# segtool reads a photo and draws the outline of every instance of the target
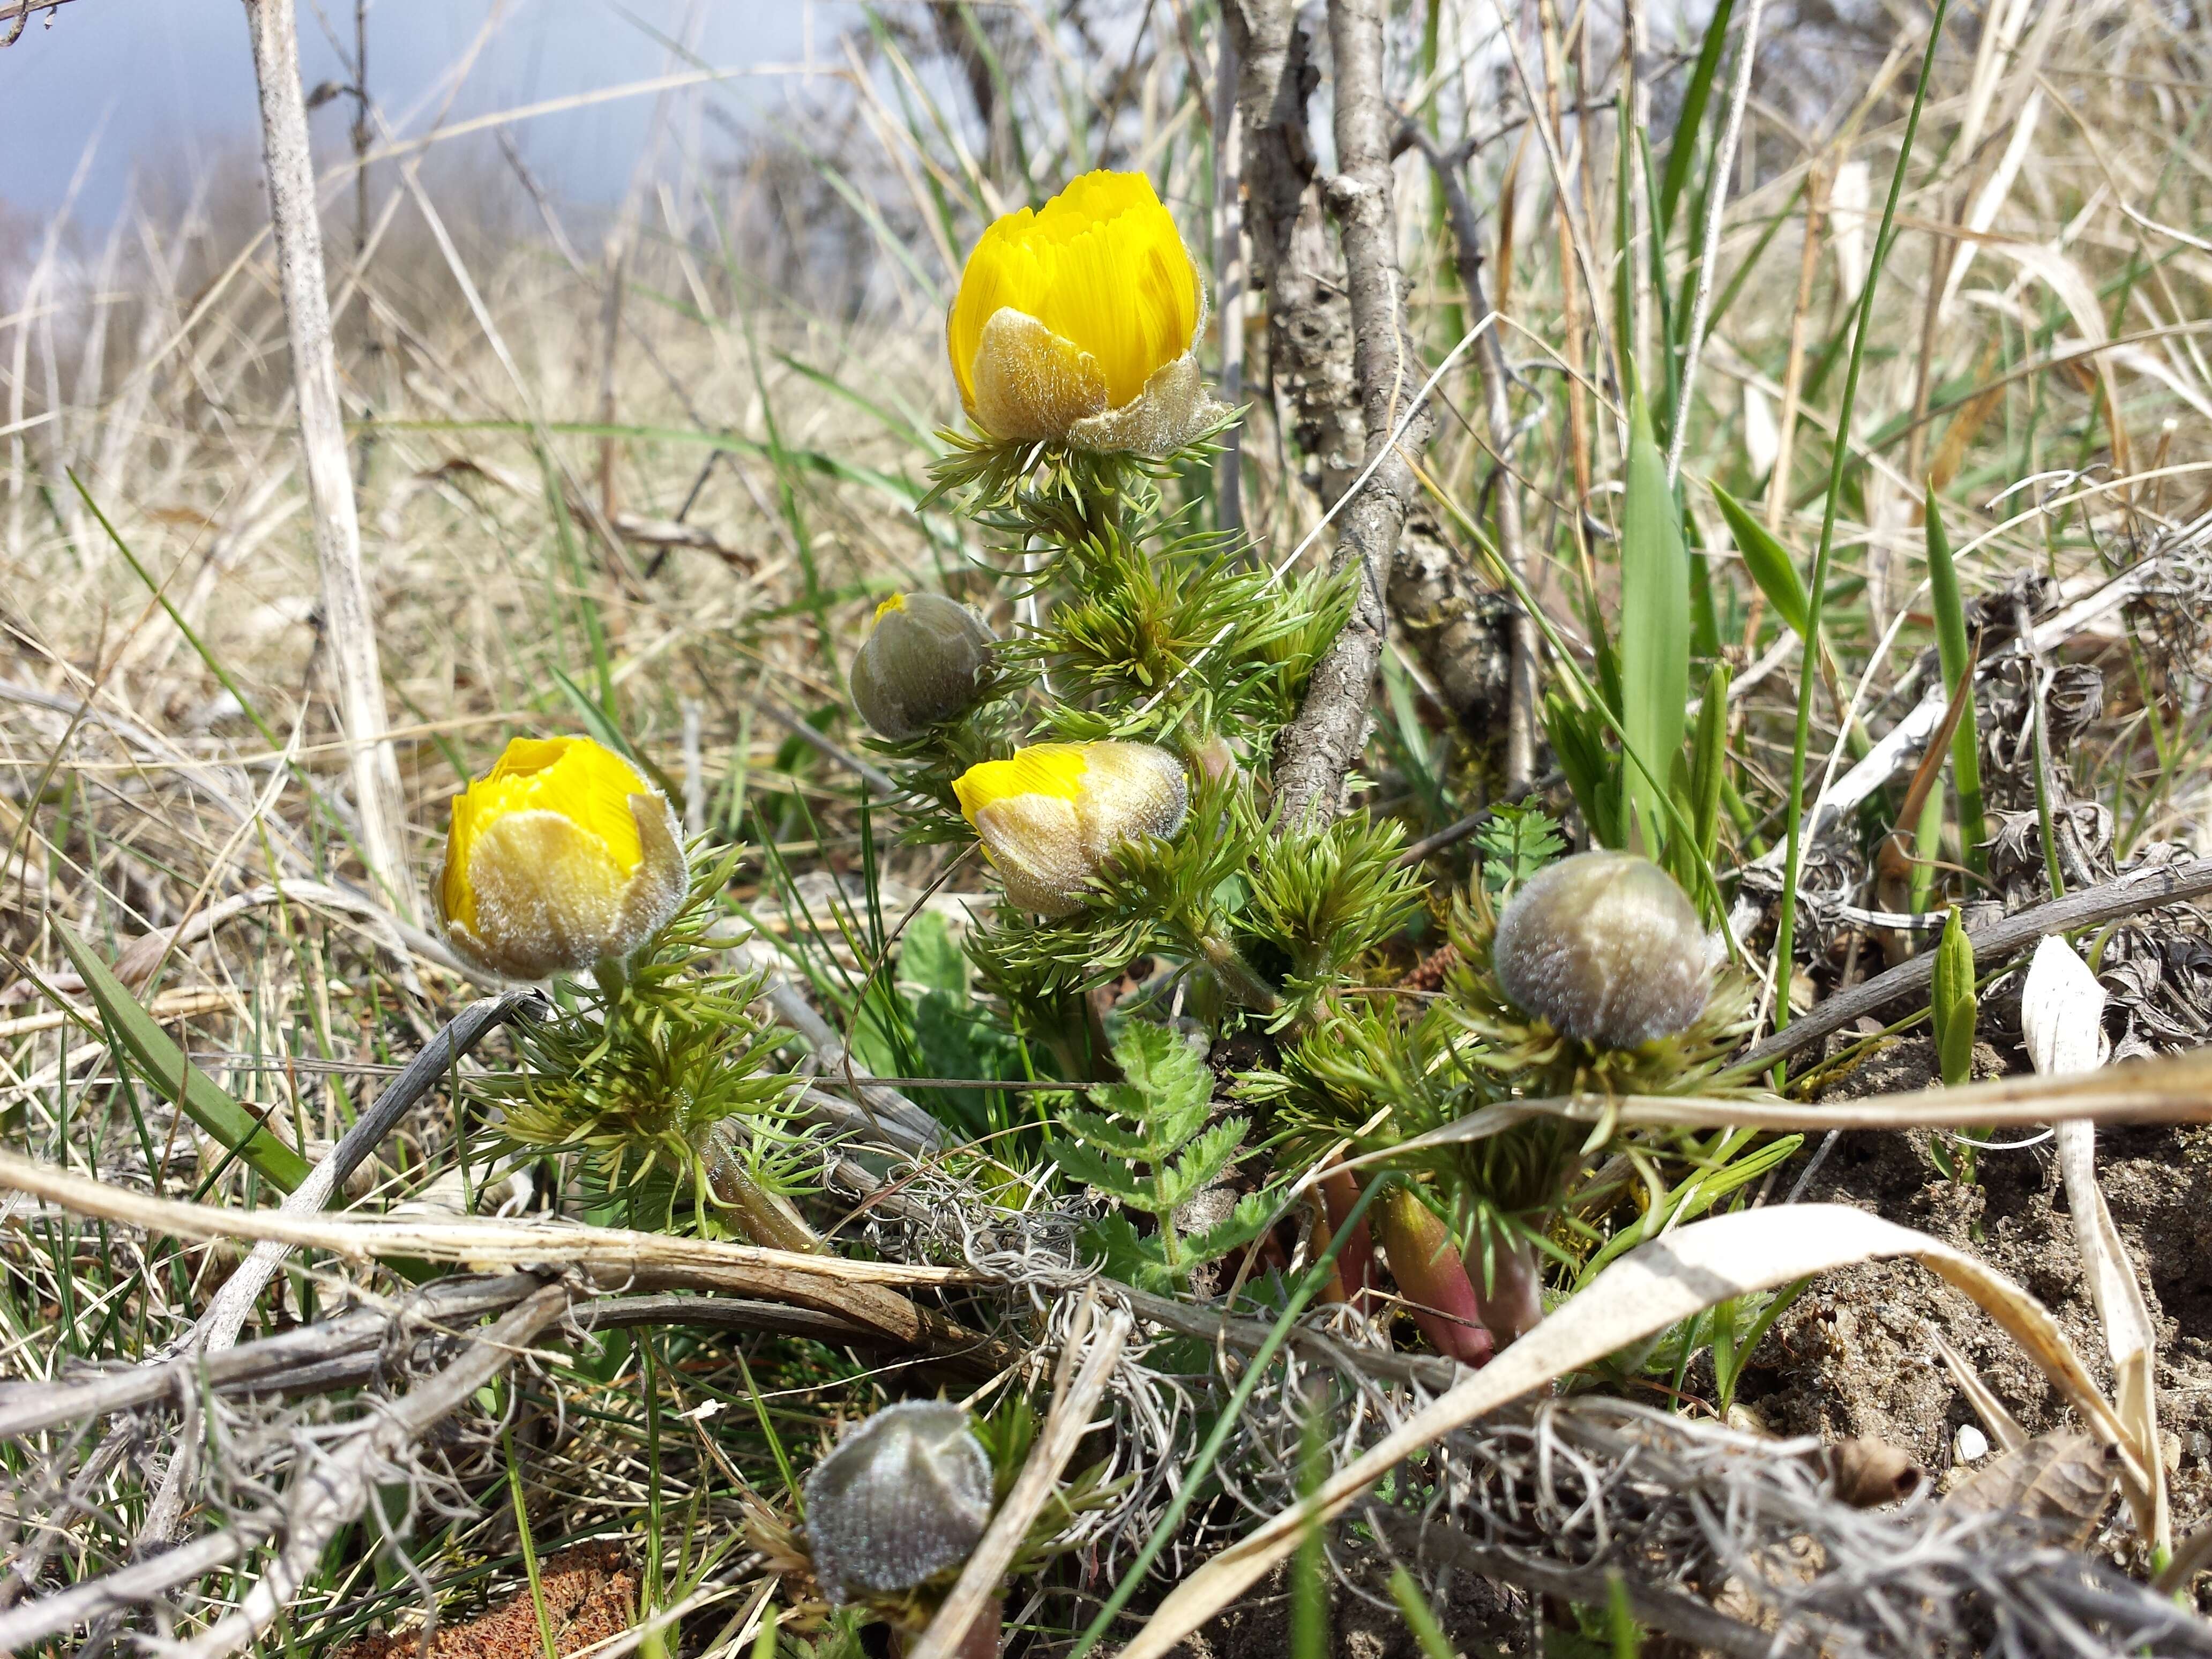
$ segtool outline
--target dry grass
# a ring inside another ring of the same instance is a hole
[[[512,734],[611,723],[667,774],[692,825],[748,848],[731,901],[777,923],[791,970],[848,1029],[857,989],[792,886],[809,872],[919,895],[952,854],[893,844],[838,757],[789,734],[791,716],[856,750],[842,670],[878,599],[919,585],[955,592],[1015,633],[1019,582],[961,518],[916,506],[957,406],[941,356],[940,311],[980,225],[1088,164],[1145,167],[1206,264],[1214,240],[1212,8],[1095,0],[954,9],[896,2],[773,122],[730,118],[710,83],[664,95],[660,162],[612,212],[576,210],[483,149],[465,167],[422,164],[433,129],[384,134],[360,212],[341,157],[330,175],[331,277],[369,570],[418,870],[434,871],[449,795]],[[252,179],[242,170],[104,227],[33,228],[0,262],[0,1133],[15,1152],[167,1197],[256,1204],[258,1182],[123,1072],[96,1026],[46,1015],[83,1001],[55,929],[65,924],[109,958],[265,883],[355,883],[344,761],[326,690],[280,310]],[[2107,865],[2160,840],[2209,851],[2203,588],[2212,571],[2212,173],[2203,162],[2212,80],[2201,18],[2144,0],[1999,1],[1955,17],[1941,52],[1863,357],[1824,630],[1841,693],[1877,736],[1917,702],[1930,632],[1919,497],[1932,477],[1970,593],[2039,574],[2075,594],[2156,553],[2154,592],[2076,633],[2060,655],[2100,669],[2105,702],[2068,753],[2074,792],[2111,812]],[[1518,44],[1534,78],[1562,64],[1565,167],[1579,273],[1563,281],[1554,181],[1486,0],[1425,0],[1394,25],[1390,88],[1471,163],[1517,430],[1533,588],[1571,651],[1585,643],[1584,572],[1614,628],[1623,410],[1593,337],[1632,340],[1663,411],[1661,338],[1701,285],[1714,303],[1683,439],[1686,498],[1739,689],[1738,793],[1717,861],[1726,876],[1781,836],[1796,672],[1704,484],[1716,482],[1759,512],[1802,565],[1819,540],[1855,299],[1899,148],[1926,14],[1771,6],[1709,285],[1693,272],[1703,167],[1692,168],[1655,283],[1639,264],[1615,309],[1620,14],[1565,40],[1548,4],[1525,17]],[[848,1353],[781,1337],[677,1349],[647,1337],[517,1385],[537,1550],[589,1534],[637,1540],[650,1606],[714,1594],[684,1627],[687,1651],[738,1652],[753,1632],[722,1591],[747,1582],[735,1480],[769,1492],[878,1381]],[[132,985],[214,1079],[312,1155],[472,988],[435,942],[366,908],[281,898],[238,907]],[[49,1382],[83,1360],[151,1357],[202,1308],[234,1258],[223,1248],[16,1206],[5,1214],[0,1375]],[[1426,836],[1486,802],[1482,742],[1451,726],[1414,629],[1395,636],[1369,801]],[[423,1567],[443,1589],[513,1582],[519,1551],[499,1447],[481,1424],[455,1443]],[[1317,523],[1322,499],[1255,366],[1241,450],[1248,526],[1277,559]],[[1415,337],[1433,366],[1470,320],[1419,150],[1397,174]],[[1492,461],[1471,358],[1443,383],[1431,514],[1470,565]],[[354,1199],[373,1208],[422,1194],[496,1123],[466,1091],[416,1113]],[[395,1559],[359,1540],[285,1628],[305,1646],[346,1638],[420,1599]],[[123,1480],[51,1559],[71,1579],[118,1559],[147,1493]],[[1655,167],[1699,40],[1646,54]],[[236,1504],[307,1417],[238,1427]],[[269,1319],[306,1318],[345,1287],[333,1267],[282,1276]],[[1859,943],[1817,909],[1822,988],[1854,970]],[[1808,799],[1844,737],[1816,699]],[[66,50],[68,11],[13,49]],[[36,1459],[8,1453],[21,1502],[39,1483]],[[1264,365],[1266,331],[1251,307],[1246,362]],[[1063,1634],[1091,1606],[1031,1615]],[[556,1393],[583,1431],[552,1439]]]

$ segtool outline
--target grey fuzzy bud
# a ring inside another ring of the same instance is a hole
[[[1565,859],[1540,873],[1513,897],[1499,921],[1493,945],[1493,964],[1499,984],[1513,1004],[1570,1037],[1599,1048],[1627,1048],[1680,1031],[1694,1023],[1705,1007],[1710,989],[1706,941],[1697,913],[1678,884],[1656,864],[1632,854],[1599,850]]]
[[[890,1594],[915,1588],[966,1560],[988,1526],[994,1497],[991,1462],[962,1407],[943,1401],[908,1401],[889,1406],[848,1431],[805,1483],[805,1528],[817,1579],[835,1603],[865,1594]]]
[[[871,728],[882,737],[896,741],[916,737],[930,726],[951,719],[970,707],[981,690],[995,635],[973,611],[944,596],[923,592],[894,596],[878,609],[876,624],[854,658],[849,678],[854,702]]]

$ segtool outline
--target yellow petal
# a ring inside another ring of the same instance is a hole
[[[441,912],[453,939],[484,964],[519,978],[539,978],[630,950],[672,912],[682,892],[684,859],[666,818],[669,806],[625,759],[587,738],[513,740],[490,772],[455,799],[439,896]]]
[[[984,807],[1019,796],[1034,794],[1071,803],[1079,799],[1089,768],[1089,745],[1079,744],[1042,744],[1022,749],[1009,759],[982,763],[970,768],[952,785],[964,815],[973,825]]]
[[[965,408],[977,409],[975,365],[985,328],[1002,308],[1020,312],[1092,359],[1104,380],[1109,407],[1120,407],[1138,397],[1154,372],[1189,349],[1200,321],[1202,295],[1197,271],[1170,217],[1143,174],[1096,172],[1074,179],[1039,212],[1023,209],[993,223],[971,252],[948,319],[948,345]]]

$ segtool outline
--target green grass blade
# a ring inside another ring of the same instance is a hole
[[[264,1127],[250,1110],[197,1068],[98,955],[57,917],[53,927],[115,1041],[158,1089],[171,1096],[193,1121],[282,1191],[290,1194],[309,1173],[306,1161]]]
[[[1978,874],[1987,873],[1985,843],[1989,840],[1980,771],[1977,719],[1971,684],[1964,681],[1971,658],[1956,566],[1932,483],[1927,489],[1923,520],[1931,603],[1936,622],[1941,667],[1946,686],[1967,699],[1953,737],[1953,779],[1962,855],[1969,868]]]
[[[1424,1591],[1401,1564],[1394,1565],[1389,1586],[1407,1629],[1424,1659],[1455,1659],[1455,1651]]]
[[[1726,663],[1716,662],[1711,669],[1702,702],[1692,757],[1692,822],[1698,856],[1710,865],[1717,850],[1721,800],[1728,760],[1728,694],[1733,675]]]
[[[1806,635],[1809,606],[1804,582],[1788,552],[1754,516],[1716,482],[1708,485],[1723,515],[1749,575],[1776,613],[1801,639]]]
[[[1857,310],[1843,396],[1837,416],[1820,537],[1814,556],[1808,595],[1806,672],[1801,672],[1785,819],[1786,840],[1784,879],[1772,959],[1782,993],[1775,998],[1774,1014],[1777,1030],[1787,1024],[1789,1014],[1788,981],[1792,969],[1796,900],[1802,854],[1802,815],[1815,675],[1810,669],[1820,647],[1820,610],[1828,577],[1844,471],[1849,460],[1851,424],[1880,279],[1894,238],[1896,215],[1926,100],[1950,0],[1937,0],[1912,100]]]
[[[1705,35],[1698,59],[1685,86],[1682,104],[1659,190],[1661,235],[1673,224],[1674,211],[1695,160],[1704,115],[1725,47],[1735,0],[1718,0]]]
[[[1685,738],[1692,627],[1687,560],[1662,454],[1653,436],[1648,409],[1640,395],[1632,399],[1630,451],[1621,544],[1621,623],[1622,722],[1629,747],[1642,764],[1629,772],[1623,821],[1623,845],[1631,845],[1631,813],[1641,823],[1644,847],[1654,853],[1664,844],[1665,809],[1659,797]]]

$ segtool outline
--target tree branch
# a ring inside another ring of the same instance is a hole
[[[2018,913],[1968,935],[1983,968],[2033,945],[2045,936],[2094,927],[2157,908],[2212,894],[2212,857],[2127,874]],[[1930,950],[1829,999],[1731,1064],[1730,1073],[1756,1073],[1817,1042],[1858,1018],[1905,996],[1926,991],[1932,981],[1936,954]]]
[[[1399,120],[1383,87],[1383,8],[1379,0],[1332,0],[1328,14],[1335,67],[1335,137],[1340,172],[1328,185],[1329,203],[1340,225],[1352,312],[1354,366],[1364,425],[1364,468],[1374,465],[1370,480],[1343,511],[1334,568],[1357,566],[1360,577],[1352,616],[1315,671],[1299,713],[1278,741],[1274,775],[1281,831],[1326,823],[1339,810],[1343,783],[1362,746],[1387,624],[1383,585],[1417,486],[1409,460],[1425,446],[1431,422],[1425,410],[1408,411],[1419,386],[1418,358],[1405,332],[1391,150]],[[1404,436],[1386,453],[1380,453],[1402,422]]]

